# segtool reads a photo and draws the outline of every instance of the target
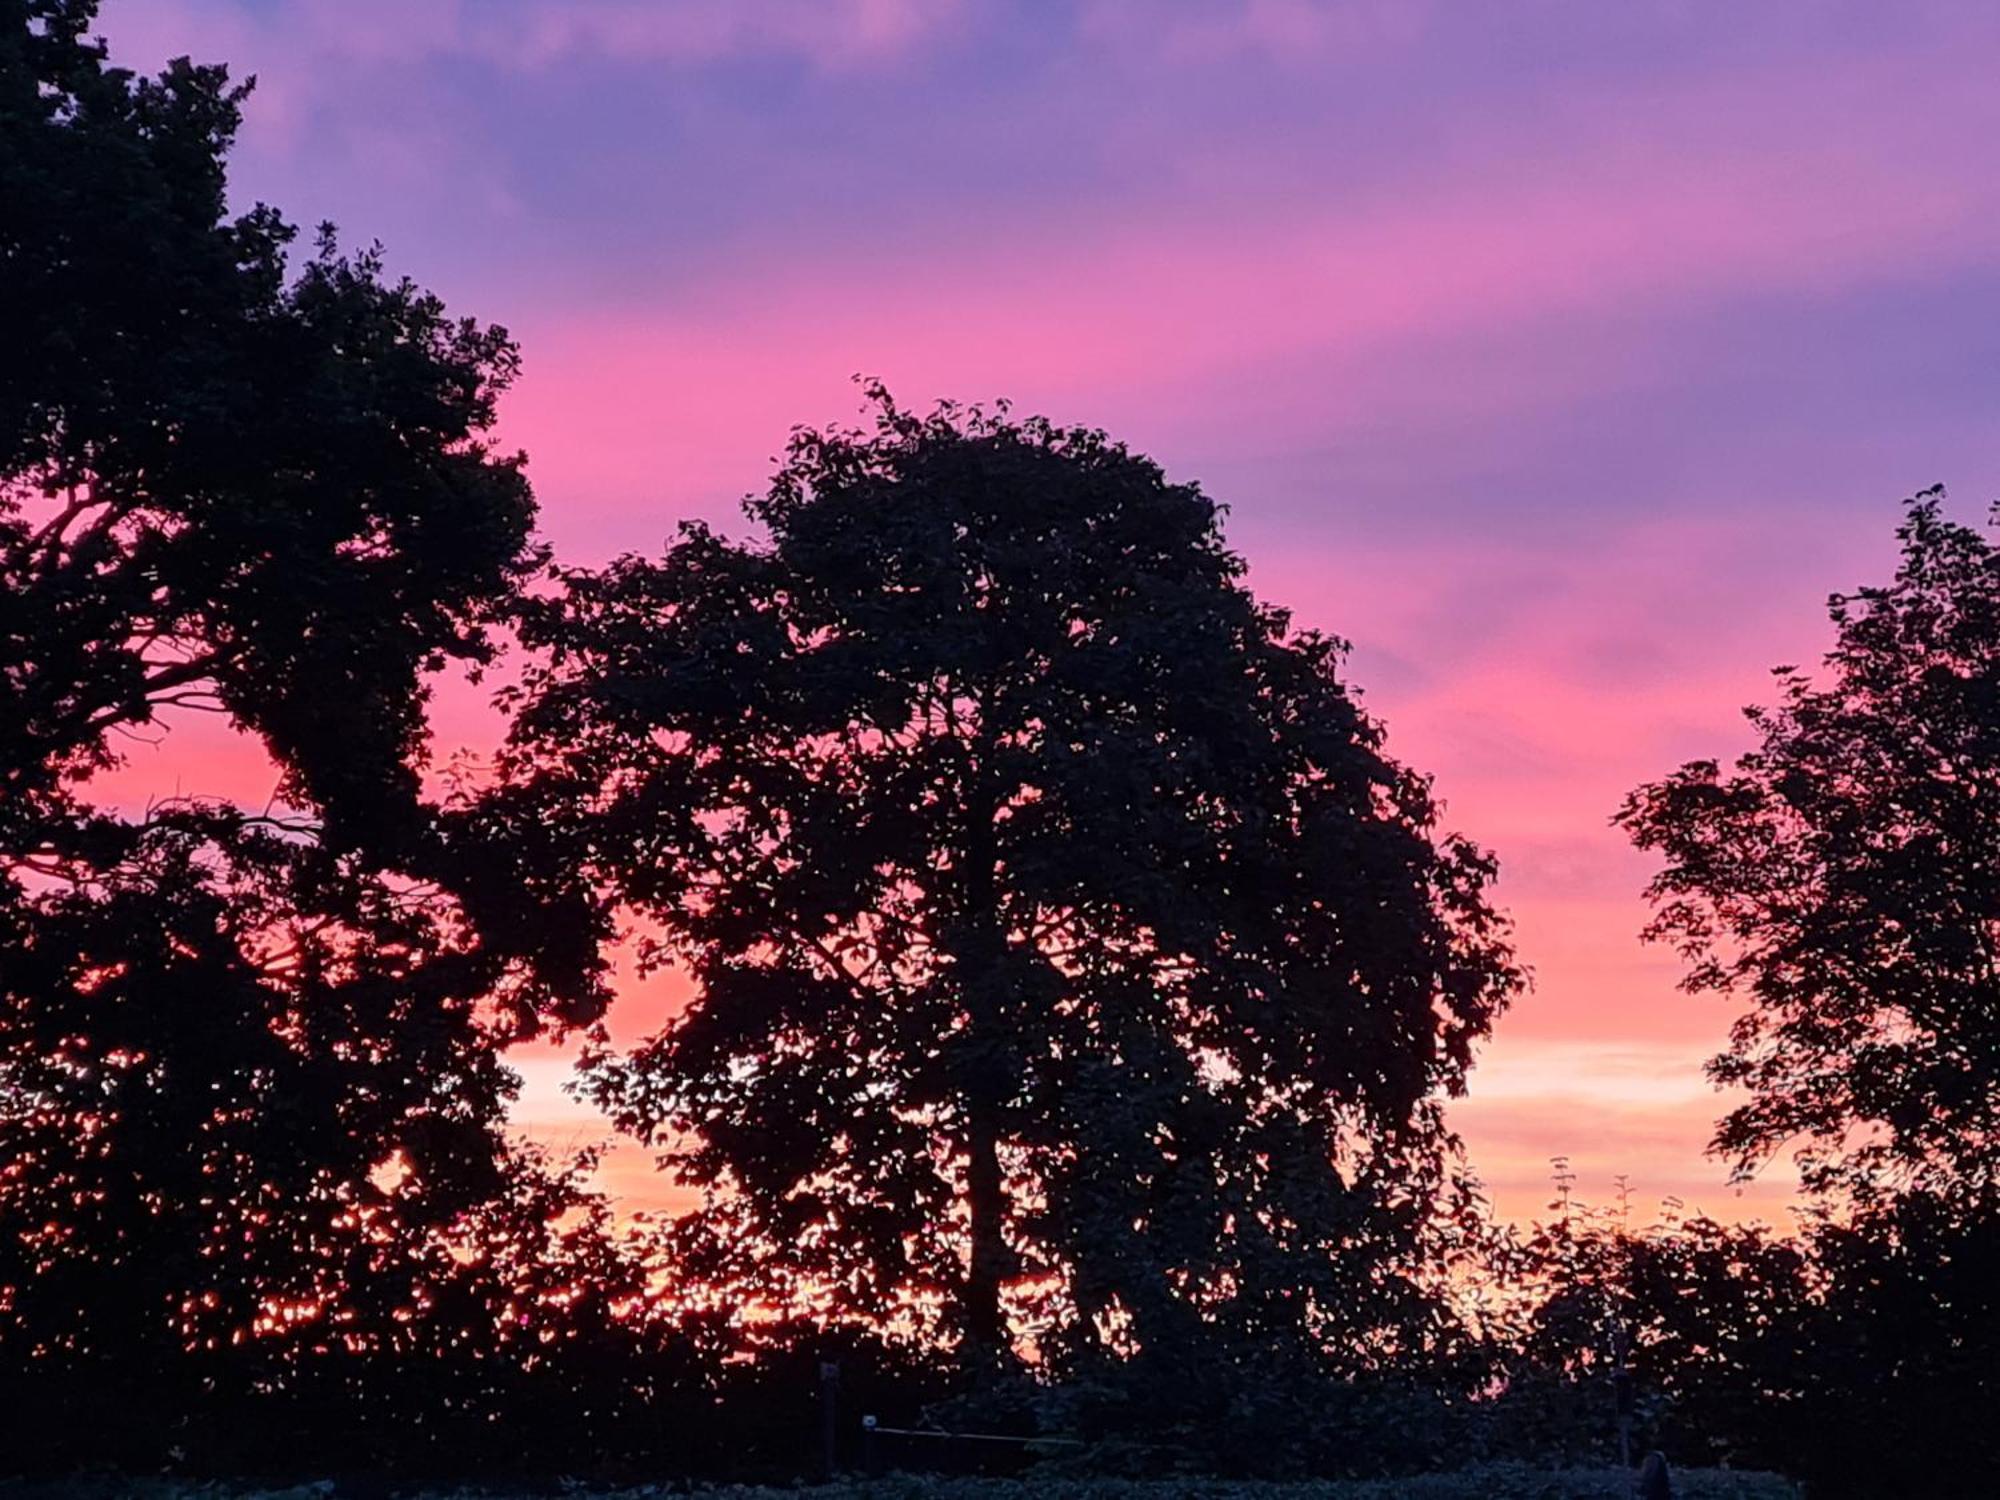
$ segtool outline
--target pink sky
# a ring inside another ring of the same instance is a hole
[[[104,29],[134,65],[190,50],[258,73],[236,192],[386,243],[391,264],[522,338],[528,373],[504,411],[505,437],[527,446],[549,536],[571,562],[654,546],[686,515],[728,521],[793,424],[854,415],[853,373],[883,375],[905,402],[1007,395],[1021,408],[1106,427],[1223,499],[1259,591],[1356,642],[1352,671],[1401,758],[1435,773],[1453,826],[1494,847],[1535,988],[1500,1025],[1454,1118],[1503,1211],[1529,1214],[1545,1199],[1548,1157],[1567,1153],[1588,1198],[1629,1174],[1643,1206],[1669,1194],[1720,1214],[1777,1216],[1789,1196],[1784,1172],[1737,1193],[1701,1148],[1720,1106],[1699,1071],[1727,1029],[1729,1007],[1676,995],[1672,957],[1638,944],[1646,867],[1606,824],[1623,793],[1686,758],[1742,748],[1740,706],[1765,694],[1768,668],[1821,650],[1825,594],[1886,574],[1898,499],[1942,479],[1966,516],[2000,490],[2000,181],[1988,159],[2000,117],[2000,15],[1983,6],[1549,2],[1512,8],[1336,0],[1100,0],[1049,6],[991,0],[368,0],[110,0]],[[255,753],[180,727],[120,774],[119,794],[268,791]],[[554,1055],[524,1057],[523,1126],[557,1141],[590,1129]],[[669,981],[622,999],[615,1029],[641,1035],[672,998]],[[440,744],[485,733],[480,717],[448,694]],[[610,1178],[635,1203],[658,1191],[631,1151]]]

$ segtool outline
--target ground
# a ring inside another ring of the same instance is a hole
[[[1471,1471],[1394,1480],[1267,1483],[1194,1478],[1134,1480],[1058,1476],[1013,1480],[879,1476],[801,1488],[724,1485],[687,1488],[669,1485],[600,1489],[578,1484],[403,1489],[369,1484],[364,1493],[406,1500],[580,1500],[1631,1500],[1632,1475],[1617,1469],[1554,1470],[1501,1466]],[[94,1479],[0,1484],[0,1500],[342,1500],[365,1491],[331,1481],[262,1489],[171,1481]],[[1798,1489],[1773,1475],[1718,1470],[1680,1470],[1673,1475],[1675,1500],[1798,1500]]]

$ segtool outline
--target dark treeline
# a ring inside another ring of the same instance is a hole
[[[103,56],[85,0],[0,0],[0,1469],[292,1474],[796,1475],[813,1464],[819,1363],[838,1359],[847,1414],[1095,1440],[1093,1463],[1277,1473],[1360,1473],[1614,1456],[1622,1405],[1636,1452],[1794,1473],[1825,1494],[1986,1494],[1994,1471],[2000,999],[2000,554],[1920,496],[1892,584],[1833,601],[1838,643],[1820,676],[1788,671],[1737,764],[1696,763],[1632,794],[1618,820],[1660,863],[1653,930],[1742,1015],[1715,1077],[1744,1091],[1716,1145],[1741,1171],[1801,1150],[1811,1207],[1795,1236],[1692,1219],[1639,1228],[1561,1197],[1532,1231],[1494,1225],[1441,1114],[1524,976],[1491,895],[1493,858],[1443,831],[1429,779],[1396,761],[1343,675],[1343,647],[1250,595],[1210,498],[1100,434],[970,407],[913,414],[873,387],[864,429],[797,432],[742,541],[684,526],[660,555],[583,571],[550,563],[522,462],[487,439],[516,346],[323,232],[308,253],[274,210],[230,211],[223,168],[244,93],[216,66],[135,79]],[[547,1033],[580,1046],[582,1088],[702,1201],[672,1222],[615,1221],[590,1172],[510,1136],[508,1046]],[[204,711],[263,745],[282,780],[276,803],[109,804],[92,780],[178,716]],[[491,764],[440,776],[425,727],[429,684],[505,653],[507,743]],[[618,1052],[602,1028],[618,943],[691,976],[697,997],[657,1038]]]

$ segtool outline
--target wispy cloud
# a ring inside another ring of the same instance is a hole
[[[899,55],[934,36],[960,12],[960,0],[476,0],[303,0],[277,7],[232,0],[114,0],[105,13],[106,27],[130,54],[147,63],[188,49],[236,58],[247,54],[376,64],[408,64],[457,56],[516,69],[541,69],[586,59],[692,64],[749,56],[792,56],[813,65],[837,68]]]
[[[743,55],[793,55],[820,66],[843,67],[901,54],[936,34],[959,10],[955,0],[642,0],[585,0],[581,3],[526,2],[482,7],[453,33],[458,48],[500,63],[541,68],[586,54],[627,60],[696,63]]]
[[[1433,7],[1425,0],[1221,0],[1217,3],[1184,4],[1171,0],[1087,0],[1080,10],[1079,34],[1098,45],[1150,55],[1172,63],[1226,64],[1248,53],[1293,66],[1313,65],[1334,57],[1356,59],[1412,43],[1429,28]]]

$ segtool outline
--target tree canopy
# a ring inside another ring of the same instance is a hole
[[[1701,760],[1634,792],[1617,816],[1636,842],[1666,859],[1650,889],[1657,911],[1649,935],[1675,943],[1689,960],[1686,988],[1738,996],[1748,1004],[1712,1074],[1749,1094],[1722,1122],[1715,1144],[1747,1171],[1790,1143],[1799,1147],[1808,1188],[1865,1202],[1915,1187],[1992,1200],[2000,1179],[2000,865],[1993,856],[2000,843],[2000,555],[1981,533],[1942,516],[1940,490],[1916,496],[1898,533],[1903,553],[1892,583],[1831,598],[1835,640],[1820,678],[1792,667],[1778,669],[1779,703],[1748,712],[1759,743],[1729,769]]]
[[[608,893],[641,917],[653,961],[683,965],[698,987],[688,1009],[636,1052],[597,1060],[594,1095],[710,1197],[714,1276],[874,1317],[934,1318],[978,1359],[1004,1348],[1011,1313],[1052,1366],[1106,1346],[1171,1358],[1229,1329],[1265,1346],[1292,1337],[1349,1355],[1412,1309],[1406,1255],[1438,1201],[1446,1140],[1438,1107],[1518,981],[1482,851],[1439,834],[1429,782],[1395,761],[1338,671],[1343,647],[1250,595],[1210,498],[1098,433],[949,404],[917,416],[874,387],[871,429],[798,432],[770,488],[747,507],[763,538],[742,544],[689,524],[663,556],[566,574],[562,594],[529,609],[522,636],[542,657],[521,691],[506,796],[544,809]]]
[[[581,1205],[562,1177],[516,1151],[504,1131],[514,1081],[496,1047],[543,1015],[582,1016],[600,1004],[593,962],[545,963],[565,928],[492,920],[508,893],[465,823],[422,796],[428,674],[488,657],[490,625],[539,561],[532,496],[517,458],[493,451],[484,434],[516,362],[505,331],[448,316],[437,299],[322,236],[316,254],[291,267],[292,228],[268,207],[230,215],[223,167],[245,93],[222,69],[178,61],[153,80],[110,66],[78,0],[5,0],[0,22],[0,1379],[17,1420],[115,1394],[118,1424],[90,1437],[111,1455],[126,1433],[186,1419],[190,1391],[297,1390],[302,1362],[491,1349],[512,1296],[487,1269]],[[141,810],[102,805],[89,782],[131,744],[204,710],[261,741],[285,780],[271,809],[181,798]]]
[[[1765,1335],[1781,1355],[1784,1423],[1770,1435],[1789,1466],[1831,1494],[1958,1493],[1996,1461],[1989,1411],[2000,1331],[1995,1271],[2000,1221],[2000,843],[2000,552],[1980,530],[1948,520],[1937,489],[1913,497],[1898,531],[1901,560],[1890,583],[1830,597],[1834,642],[1819,673],[1780,667],[1776,705],[1747,711],[1758,744],[1729,766],[1698,760],[1632,793],[1616,816],[1639,846],[1662,854],[1649,936],[1676,944],[1688,962],[1684,987],[1741,1001],[1728,1050],[1709,1065],[1714,1079],[1747,1095],[1721,1122],[1713,1144],[1745,1174],[1791,1148],[1813,1201],[1805,1232],[1814,1295]]]
[[[219,707],[266,740],[293,787],[349,838],[389,839],[415,797],[426,669],[486,654],[485,620],[535,561],[532,496],[516,458],[494,453],[481,436],[518,362],[505,330],[449,317],[439,301],[406,281],[385,281],[378,255],[341,256],[328,230],[299,275],[286,272],[293,228],[265,206],[229,215],[223,163],[248,88],[183,59],[152,80],[112,67],[84,34],[95,7],[70,0],[9,0],[0,30],[0,545],[0,635],[10,662],[0,726],[8,821],[44,819],[70,779],[106,763],[110,736],[171,705]]]

